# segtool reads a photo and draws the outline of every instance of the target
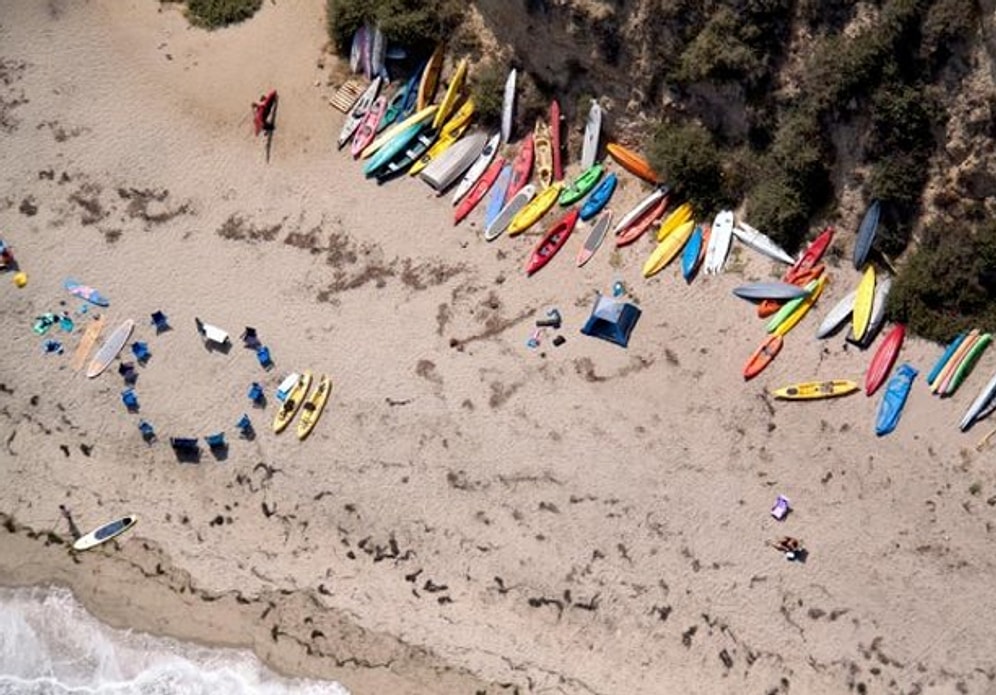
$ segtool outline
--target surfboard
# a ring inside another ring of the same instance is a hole
[[[485,240],[492,241],[502,234],[509,225],[514,217],[529,203],[536,194],[536,187],[532,184],[527,184],[504,206],[495,218],[487,227],[484,233]]]
[[[514,113],[517,71],[513,67],[510,71],[505,84],[503,100],[501,123],[501,144],[509,142],[512,133]]]
[[[587,119],[583,142],[581,165],[582,170],[588,169],[594,164],[597,157],[602,118],[602,111],[597,101],[592,100],[591,105]]]
[[[82,367],[89,353],[103,329],[104,321],[104,317],[100,316],[87,325],[71,361],[71,366],[74,371],[78,372]]]
[[[109,300],[98,291],[90,286],[82,284],[72,278],[64,280],[64,288],[75,296],[85,300],[95,305],[103,307],[109,306]]]
[[[73,544],[73,549],[77,551],[84,551],[100,545],[118,536],[134,526],[138,519],[137,515],[128,515],[105,524],[77,539]]]
[[[107,339],[97,352],[87,368],[87,378],[93,378],[99,376],[113,361],[121,351],[131,334],[134,327],[134,320],[128,319],[123,322]]]

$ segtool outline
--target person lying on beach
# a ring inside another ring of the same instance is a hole
[[[794,537],[784,536],[772,544],[775,549],[783,552],[787,560],[795,560],[798,555],[803,552],[802,542]]]

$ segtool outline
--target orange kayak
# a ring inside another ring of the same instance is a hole
[[[632,174],[649,182],[655,184],[659,183],[661,178],[653,169],[650,164],[645,158],[629,149],[617,143],[609,143],[606,147],[608,152],[618,164]]]
[[[744,378],[749,380],[758,374],[766,368],[782,348],[783,344],[783,339],[781,335],[773,334],[768,336],[749,358],[743,369],[743,374]]]
[[[825,264],[819,264],[792,277],[790,283],[800,287],[805,287],[811,281],[820,277],[825,269]],[[766,318],[777,312],[782,307],[782,302],[771,300],[764,300],[758,305],[757,312],[759,318]]]
[[[631,243],[640,237],[652,226],[659,221],[667,207],[668,201],[668,196],[664,196],[658,203],[648,210],[617,236],[615,242],[617,247],[621,247]]]

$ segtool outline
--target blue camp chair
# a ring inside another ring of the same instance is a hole
[[[125,383],[130,386],[136,383],[138,375],[134,367],[134,363],[130,362],[122,362],[118,368],[118,373],[122,376]]]
[[[248,415],[244,413],[238,421],[237,420],[236,426],[239,430],[241,436],[246,439],[252,439],[254,436],[254,429],[251,421]]]
[[[129,411],[134,412],[139,409],[139,404],[137,396],[133,389],[129,388],[122,392],[121,395],[122,402]]]
[[[205,437],[205,440],[214,455],[222,454],[226,451],[228,446],[224,432],[219,432]]]
[[[261,345],[257,334],[257,330],[253,327],[246,326],[241,336],[244,346],[249,349],[258,350]]]
[[[149,422],[142,420],[138,423],[138,428],[143,438],[147,443],[151,443],[157,438],[153,427]]]
[[[157,333],[161,333],[170,329],[171,328],[168,322],[168,317],[161,311],[157,311],[151,314],[151,320],[152,324],[156,329]]]
[[[265,403],[265,395],[263,387],[257,382],[252,382],[248,391],[248,397],[255,406],[263,406]]]
[[[260,346],[257,350],[257,359],[262,367],[267,370],[273,368],[274,364],[271,357],[269,349],[267,346]]]
[[[199,453],[200,450],[197,438],[186,438],[170,437],[170,443],[173,449],[179,454],[184,454]]]
[[[145,363],[151,357],[151,353],[148,348],[147,343],[139,341],[132,344],[131,347],[132,352],[137,360],[141,363]]]

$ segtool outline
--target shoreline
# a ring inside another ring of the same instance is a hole
[[[996,479],[956,422],[994,361],[985,354],[970,381],[951,399],[932,398],[918,383],[896,434],[878,440],[872,432],[877,396],[798,405],[771,401],[770,389],[796,380],[859,375],[871,356],[834,339],[811,338],[817,319],[858,280],[847,264],[832,266],[829,289],[763,375],[745,384],[738,370],[764,334],[749,305],[729,295],[741,281],[774,278],[782,268],[738,246],[724,274],[684,283],[674,266],[645,282],[639,275],[648,239],[616,253],[605,247],[581,270],[570,261],[576,238],[543,270],[527,280],[522,268],[537,236],[482,242],[479,217],[453,228],[448,203],[411,178],[376,187],[332,142],[341,120],[314,82],[322,28],[319,0],[267,4],[250,23],[209,34],[190,29],[170,10],[98,0],[87,5],[15,6],[0,36],[22,65],[0,97],[23,95],[2,173],[7,192],[0,224],[32,280],[23,291],[4,281],[0,394],[1,519],[18,519],[0,537],[0,584],[65,584],[104,622],[211,644],[248,647],[279,673],[337,679],[353,692],[490,693],[835,692],[864,685],[870,691],[964,686],[982,693],[992,680],[989,581],[996,561],[989,549]],[[78,333],[64,335],[67,356],[42,356],[30,322],[44,310],[75,309],[60,286],[71,275],[111,296],[109,326],[130,317],[154,356],[139,372],[140,415],[124,412],[117,373],[87,381],[67,367]],[[257,411],[246,401],[246,385],[259,380],[270,394],[286,372],[305,368],[333,375],[333,398],[307,441],[270,433],[273,405]],[[644,312],[627,350],[579,334],[596,289],[607,293],[617,275]],[[45,529],[58,528],[61,502],[87,527],[120,513],[138,513],[140,525],[103,549],[74,557]],[[273,351],[277,369],[264,373],[247,349],[207,352],[193,329],[195,316],[237,333],[252,324]],[[248,133],[249,102],[269,83],[280,84],[282,105],[271,163]],[[181,465],[165,443],[169,436],[202,436],[222,429],[230,435],[228,458]],[[565,345],[525,348],[534,320],[554,306],[563,314]],[[782,533],[801,537],[812,554],[805,565],[790,563],[764,544]],[[923,367],[939,355],[939,346],[910,339],[901,358]],[[618,213],[642,196],[643,185],[625,174],[613,202]],[[232,426],[242,412],[250,413],[260,435],[251,443],[237,438]],[[791,498],[796,511],[780,525],[767,512],[780,492]],[[146,447],[135,427],[140,416],[155,423],[161,443]],[[283,60],[243,58],[269,37]],[[174,330],[156,335],[146,317],[161,308]],[[835,247],[852,242],[841,229]]]

